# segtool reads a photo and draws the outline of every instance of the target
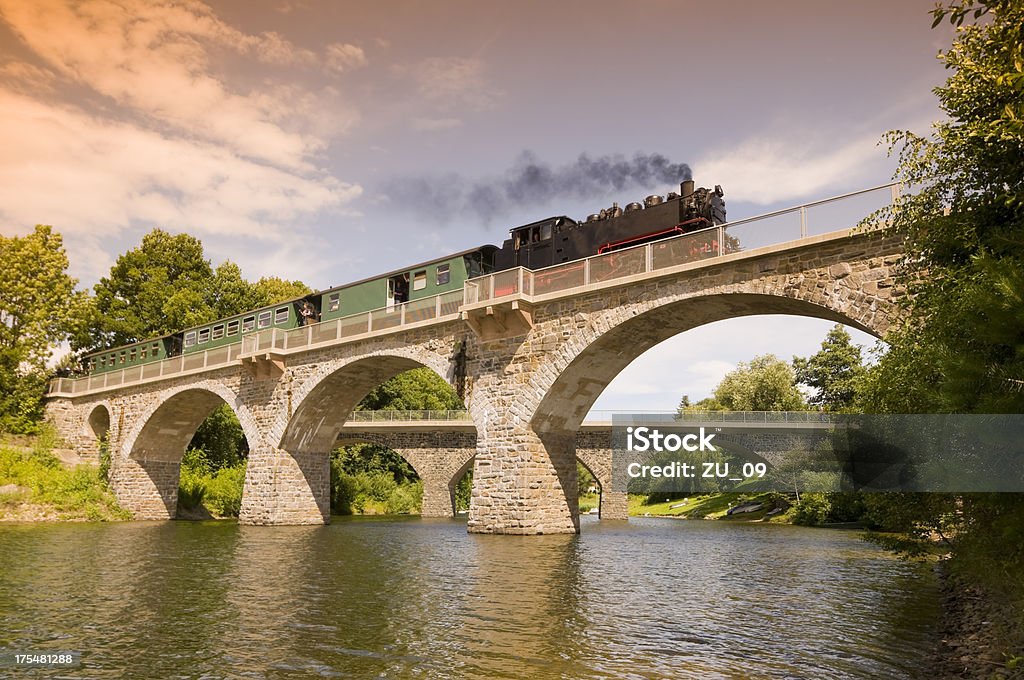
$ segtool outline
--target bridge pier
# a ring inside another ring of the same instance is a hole
[[[453,517],[455,508],[454,489],[447,479],[433,477],[429,478],[421,476],[423,484],[423,492],[420,515],[425,518],[448,518]]]
[[[112,466],[110,474],[110,485],[120,506],[132,513],[133,517],[140,520],[163,520],[175,518],[177,510],[178,491],[180,475],[180,461],[160,460],[138,460],[127,457]]]
[[[610,490],[610,484],[607,491],[602,487],[600,501],[600,511],[599,518],[602,520],[628,520],[628,494],[624,492]]]
[[[468,527],[469,532],[477,533],[533,535],[538,534],[579,533],[575,447],[572,436],[547,434],[542,438],[527,425],[521,423],[502,429],[484,429],[479,432]]]
[[[610,429],[592,429],[585,426],[576,437],[577,457],[596,479],[601,488],[599,518],[603,520],[628,520],[628,496],[626,492],[613,490],[612,479],[612,457]]]
[[[245,484],[239,518],[239,524],[256,525],[296,525],[327,524],[330,518],[330,482],[329,453],[306,452],[294,453],[271,447],[260,447],[250,452],[246,470]]]

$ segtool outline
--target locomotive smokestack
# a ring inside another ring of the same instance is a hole
[[[684,181],[680,184],[682,198],[684,199],[690,196],[694,193],[694,181],[691,179]]]

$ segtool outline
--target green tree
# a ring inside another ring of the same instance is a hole
[[[406,371],[383,383],[366,395],[357,408],[361,410],[460,410],[466,408],[449,384],[429,368],[424,367]]]
[[[79,348],[95,349],[120,345],[170,333],[309,293],[311,289],[299,281],[290,282],[267,277],[254,284],[245,280],[236,264],[226,261],[214,268],[204,254],[202,243],[196,238],[187,234],[173,235],[160,229],[155,229],[143,237],[141,244],[120,256],[107,277],[102,278],[95,286],[94,312],[89,335],[76,344]]]
[[[213,280],[213,272],[209,261],[204,258],[202,243],[188,234],[172,235],[160,229],[155,229],[144,236],[139,247],[128,251],[119,257],[107,277],[103,277],[94,287],[97,317],[91,340],[91,349],[121,345],[180,330],[187,327],[212,320],[213,312],[208,302]]]
[[[280,302],[297,298],[310,294],[314,291],[301,281],[290,281],[275,277],[262,277],[253,286],[261,301],[259,305],[270,305]]]
[[[261,307],[274,302],[267,300],[258,287],[242,278],[240,267],[233,262],[227,261],[215,267],[210,287],[207,291],[206,303],[211,309],[211,320],[223,318]]]
[[[0,260],[5,264],[0,270],[0,426],[11,431],[24,432],[34,430],[42,416],[42,398],[47,380],[46,363],[55,345],[67,340],[76,332],[86,308],[86,294],[74,290],[78,282],[67,274],[68,260],[61,235],[48,226],[38,225],[32,233],[22,237],[0,237]]]
[[[806,409],[806,403],[802,394],[796,386],[794,371],[790,365],[771,354],[757,356],[749,363],[741,362],[736,369],[728,373],[715,390],[714,399],[726,409],[744,411],[778,411],[801,410]]]
[[[189,445],[190,449],[201,450],[205,461],[213,471],[238,465],[248,454],[248,445],[237,417],[231,407],[226,404],[222,404],[200,424]]]
[[[830,411],[848,410],[853,406],[858,386],[863,377],[864,369],[860,347],[854,345],[848,332],[840,325],[836,325],[830,330],[821,346],[821,350],[807,359],[794,356],[793,365],[797,382],[804,384],[815,390],[815,394],[809,399],[810,403]]]
[[[951,73],[943,86],[934,89],[945,117],[924,137],[905,130],[888,133],[891,149],[900,156],[896,177],[908,187],[905,196],[881,216],[888,224],[888,233],[904,237],[907,255],[897,284],[911,293],[906,323],[886,336],[890,349],[867,373],[860,399],[868,409],[897,412],[1024,413],[1024,126],[1024,4],[1016,0],[958,0],[933,10],[935,25],[947,20],[958,27],[953,45],[938,56]],[[1024,494],[941,495],[880,494],[864,498],[868,513],[875,524],[905,531],[911,540],[897,547],[911,552],[928,546],[934,534],[945,537],[953,570],[993,588],[1012,611],[1019,612],[1024,600],[1024,503]],[[1020,627],[1005,648],[1024,645]]]
[[[1024,352],[1019,351],[1024,332],[1024,164],[1024,58],[1020,28],[1024,19],[1024,4],[1003,0],[967,0],[934,9],[935,24],[948,19],[959,27],[953,47],[938,56],[952,72],[945,85],[934,90],[947,119],[934,124],[932,134],[924,138],[908,131],[893,131],[887,135],[901,162],[896,177],[911,189],[886,216],[891,232],[905,237],[907,256],[901,281],[913,295],[909,325],[889,338],[893,351],[881,359],[875,381],[903,376],[928,379],[925,387],[914,390],[922,401],[906,405],[913,411],[1023,412],[1024,400]],[[901,369],[889,365],[904,361]]]

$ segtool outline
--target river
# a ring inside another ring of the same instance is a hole
[[[61,671],[0,668],[3,677],[180,678],[338,677],[345,678],[899,678],[924,672],[938,615],[936,581],[927,566],[900,561],[849,532],[770,525],[635,518],[628,523],[600,523],[586,516],[580,536],[511,537],[467,535],[464,522],[407,518],[339,518],[326,527],[245,527],[229,522],[0,525],[0,648],[17,651],[75,650],[82,653],[80,667]]]

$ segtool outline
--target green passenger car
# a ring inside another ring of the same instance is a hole
[[[303,304],[304,298],[298,298],[187,329],[182,333],[183,353],[190,354],[240,342],[242,336],[257,331],[273,328],[290,329],[302,325],[304,315],[315,315],[315,310]]]
[[[491,272],[496,246],[486,245],[399,270],[380,276],[325,290],[320,293],[320,320],[325,321],[382,308],[462,289],[465,280]]]
[[[180,353],[180,342],[177,334],[175,334],[100,351],[83,356],[83,367],[87,373],[103,373],[161,360]]]
[[[496,246],[486,245],[354,283],[348,284],[187,329],[178,333],[133,344],[92,353],[83,358],[85,371],[89,373],[102,373],[187,354],[196,353],[240,342],[244,335],[272,328],[291,329],[318,321],[326,321],[461,290],[465,281],[492,271]]]

